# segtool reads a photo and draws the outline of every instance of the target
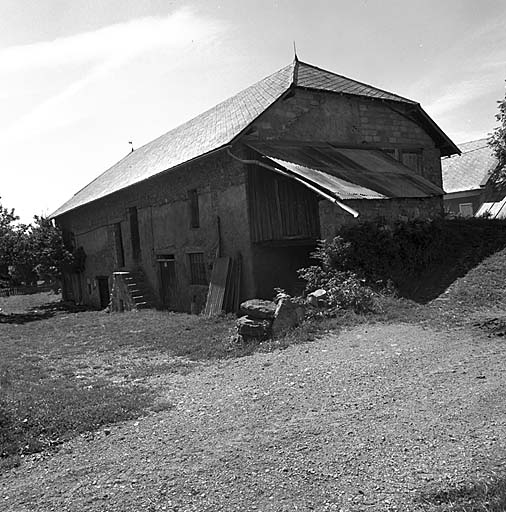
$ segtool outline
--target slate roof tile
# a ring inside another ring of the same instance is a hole
[[[490,172],[494,169],[497,164],[497,160],[493,154],[492,149],[488,146],[486,138],[460,144],[461,156],[455,155],[442,160],[442,165],[443,187],[446,193],[450,193],[478,189],[486,184]]]
[[[349,94],[417,104],[413,101],[368,85],[296,60],[292,63],[187,122],[130,153],[78,192],[50,216],[56,217],[64,213],[106,196],[208,153],[230,143],[240,134],[263,112],[293,86],[339,93]],[[454,145],[446,137],[445,142]]]

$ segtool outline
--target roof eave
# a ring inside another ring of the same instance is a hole
[[[410,105],[416,108],[423,122],[426,122],[430,129],[437,134],[442,143],[438,144],[439,149],[440,148],[442,157],[450,156],[456,154],[460,155],[461,152],[457,145],[449,138],[437,124],[424,110],[419,103],[400,97],[397,100],[392,98],[388,99],[383,98],[344,92],[327,91],[323,91],[332,94],[366,98],[369,100],[375,101],[399,103],[405,105]],[[311,91],[317,91],[322,92],[321,88],[312,88],[299,85],[296,85],[292,88],[296,88]]]
[[[441,151],[441,157],[450,156],[455,154],[459,155],[462,153],[458,147],[446,134],[428,114],[424,110],[419,103],[416,103],[417,113],[421,115],[422,121],[428,124],[430,129],[434,131],[440,138],[442,142],[438,146]]]
[[[49,219],[56,219],[70,212],[89,205],[95,202],[111,196],[119,192],[121,192],[142,183],[161,176],[168,172],[206,157],[212,154],[223,150],[230,146],[232,142],[227,142],[219,147],[186,161],[153,175],[115,191],[109,193],[85,203],[77,205],[73,207],[58,213],[65,205],[64,205],[48,216]]]

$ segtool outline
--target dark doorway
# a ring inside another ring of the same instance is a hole
[[[130,224],[130,230],[132,253],[132,257],[135,262],[139,261],[141,251],[139,229],[137,207],[132,207],[128,209],[128,213]]]
[[[160,294],[163,307],[170,309],[174,309],[177,304],[177,289],[175,266],[175,259],[173,255],[161,255],[156,258],[159,264],[160,274]]]
[[[108,277],[104,276],[97,276],[98,288],[99,292],[100,304],[101,309],[105,308],[109,305],[110,297]]]

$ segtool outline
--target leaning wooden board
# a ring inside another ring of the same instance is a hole
[[[204,313],[204,315],[208,317],[220,314],[222,312],[226,286],[230,263],[230,257],[222,257],[216,259],[213,266],[209,288]]]

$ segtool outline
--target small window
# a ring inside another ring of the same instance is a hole
[[[473,217],[473,207],[472,203],[460,203],[459,206],[459,212],[462,217]]]
[[[195,285],[207,285],[206,270],[204,258],[204,253],[189,253],[190,275],[190,284]]]
[[[389,149],[383,149],[382,151],[391,157],[395,159],[398,159],[398,150],[391,148],[387,148]]]
[[[188,190],[188,194],[190,213],[190,228],[200,228],[199,207],[199,203],[198,194],[196,189]]]
[[[401,156],[401,162],[407,167],[416,173],[420,173],[422,166],[421,153],[416,151],[404,151],[403,149]]]
[[[138,261],[140,258],[141,251],[139,229],[137,207],[128,208],[128,215],[130,223],[130,234],[131,240],[132,254],[134,261]]]
[[[115,223],[114,226],[114,237],[116,257],[116,264],[119,269],[125,266],[125,260],[123,242],[122,236],[121,223]]]

